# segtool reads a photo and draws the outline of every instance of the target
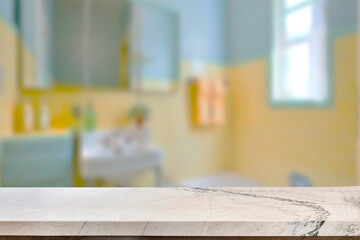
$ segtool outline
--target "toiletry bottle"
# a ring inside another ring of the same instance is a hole
[[[38,118],[39,124],[39,128],[42,132],[43,131],[49,130],[50,126],[50,112],[48,107],[43,98],[39,106]]]
[[[23,115],[22,113],[23,121],[23,126],[24,132],[29,133],[33,131],[34,129],[34,110],[31,102],[29,99],[25,99],[24,103],[23,104]]]
[[[83,125],[84,129],[88,131],[92,131],[96,129],[96,114],[94,109],[91,103],[89,103],[86,109],[84,116],[84,120]]]

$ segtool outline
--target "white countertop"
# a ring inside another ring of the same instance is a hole
[[[0,235],[67,236],[226,236],[360,236],[360,187],[349,187],[345,188],[227,188],[205,189],[169,188],[33,188],[0,188]]]

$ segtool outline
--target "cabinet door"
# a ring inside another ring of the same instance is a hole
[[[33,0],[31,1],[17,1],[17,13],[16,15],[20,38],[18,43],[19,53],[18,57],[21,82],[23,87],[27,89],[40,89],[49,88],[52,83],[53,68],[52,59],[52,34],[53,14],[54,0]]]
[[[60,134],[58,135],[34,136],[26,136],[6,137],[2,139],[1,148],[1,185],[5,187],[68,187],[72,186],[73,165],[74,152],[73,147],[73,139],[72,134]]]
[[[138,90],[153,91],[168,91],[174,89],[179,78],[179,35],[178,37],[179,26],[177,13],[163,7],[145,3],[136,3],[133,8],[133,31],[132,52],[133,56],[132,63],[132,87]]]

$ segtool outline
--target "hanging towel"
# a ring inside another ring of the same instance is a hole
[[[224,124],[225,120],[226,110],[225,102],[226,92],[224,84],[223,79],[219,78],[212,78],[210,82],[211,88],[211,121],[214,125],[218,126]]]
[[[199,76],[194,78],[190,85],[189,91],[190,103],[190,112],[192,121],[194,125],[202,127],[207,126],[211,124],[211,106],[210,102],[211,96],[211,87],[209,84],[209,79],[203,76]]]

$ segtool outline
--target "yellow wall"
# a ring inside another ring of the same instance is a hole
[[[233,114],[233,130],[235,134],[234,143],[234,168],[244,175],[269,185],[284,186],[288,185],[288,177],[294,171],[308,175],[316,186],[327,186],[352,185],[356,184],[356,153],[357,131],[357,68],[356,63],[357,55],[357,36],[349,36],[337,40],[334,45],[334,61],[335,97],[333,106],[326,108],[275,108],[269,107],[267,100],[268,62],[265,58],[230,68],[228,74],[231,86],[231,107]]]
[[[12,117],[12,113],[16,96],[16,84],[14,80],[16,79],[16,74],[15,70],[16,64],[16,38],[14,34],[12,29],[2,20],[0,20],[0,34],[1,38],[0,51],[0,65],[3,69],[3,74],[5,78],[4,85],[2,91],[0,89],[0,135],[2,134],[9,133],[12,127],[13,120]]]

